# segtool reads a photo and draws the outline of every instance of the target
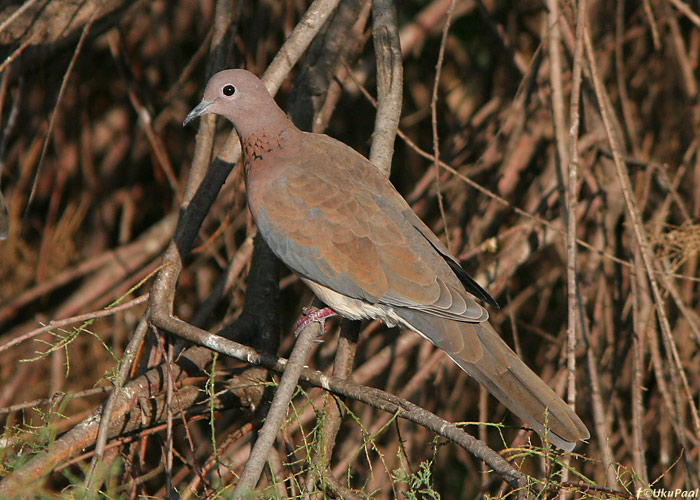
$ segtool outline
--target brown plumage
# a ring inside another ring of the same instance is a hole
[[[548,440],[566,450],[573,449],[577,441],[587,439],[590,433],[577,415],[533,372],[512,351],[489,324],[487,311],[474,300],[474,296],[491,303],[493,299],[461,269],[444,245],[418,217],[391,184],[368,160],[348,146],[325,135],[306,133],[296,128],[277,105],[258,78],[244,70],[227,70],[216,74],[209,81],[202,102],[185,118],[185,124],[204,113],[217,113],[234,123],[242,144],[249,207],[263,237],[275,254],[305,282],[323,302],[345,317],[353,319],[380,319],[389,325],[409,328],[435,344],[506,406],[541,434],[548,428]]]

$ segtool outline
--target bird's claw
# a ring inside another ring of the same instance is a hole
[[[318,322],[321,326],[321,331],[320,335],[324,335],[326,333],[325,328],[325,320],[338,314],[333,309],[326,307],[319,309],[304,307],[302,309],[302,315],[297,322],[295,328],[295,337],[298,337],[304,327],[313,322]],[[323,340],[316,340],[317,343],[321,343]]]

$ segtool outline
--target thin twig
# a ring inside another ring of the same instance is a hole
[[[643,277],[639,276],[631,276],[631,283],[634,333],[632,331],[633,349],[632,380],[631,396],[632,418],[632,435],[633,441],[630,445],[635,471],[639,478],[634,481],[638,488],[646,487],[649,483],[645,453],[644,436],[643,382],[644,378],[645,338],[644,333],[647,329],[652,316],[648,298],[640,293],[638,282]]]
[[[439,139],[437,125],[437,102],[440,76],[444,60],[444,55],[447,38],[452,17],[455,9],[456,1],[452,0],[447,11],[442,33],[438,57],[436,64],[436,71],[434,79],[431,100],[431,119],[433,146],[433,151],[435,178],[436,193],[439,209],[445,230],[444,231],[447,246],[451,251],[451,240],[448,228],[440,182]]]
[[[295,343],[294,348],[287,363],[262,427],[259,432],[252,451],[244,469],[232,494],[233,499],[248,497],[257,484],[277,435],[282,426],[287,413],[287,408],[296,389],[298,381],[310,352],[315,344],[315,339],[324,332],[320,323],[314,322],[302,329]]]
[[[115,314],[131,308],[147,301],[149,297],[148,293],[144,295],[120,305],[99,311],[95,311],[59,320],[52,320],[46,325],[39,328],[35,329],[4,344],[0,345],[0,353],[11,348],[16,345],[33,338],[43,333],[68,326],[75,323],[89,321]]]
[[[681,0],[668,0],[676,9],[687,17],[696,27],[700,28],[700,16],[693,11],[688,5]]]
[[[647,239],[640,212],[636,202],[628,172],[623,159],[620,146],[617,142],[617,136],[613,130],[612,111],[607,106],[607,101],[604,96],[604,89],[598,73],[595,55],[589,33],[584,32],[584,44],[596,95],[600,106],[600,112],[608,137],[609,144],[613,155],[617,176],[621,184],[625,202],[635,239],[640,250],[640,255],[649,281],[657,312],[663,338],[672,367],[671,373],[674,378],[679,377],[687,396],[686,401],[691,411],[692,421],[696,434],[700,435],[700,417],[692,397],[692,392],[673,337],[668,317],[665,308],[665,301],[661,293],[657,278],[658,274],[663,279],[667,279],[663,273],[659,273],[655,268],[653,256]],[[682,442],[686,440],[685,435],[678,435]]]
[[[6,28],[23,13],[38,0],[27,0],[9,16],[7,18],[0,26],[0,34]],[[38,29],[37,32],[41,32]]]
[[[128,344],[123,355],[116,380],[114,382],[114,388],[102,410],[99,428],[96,439],[94,454],[90,467],[85,480],[85,487],[87,491],[93,491],[98,487],[97,482],[103,479],[100,468],[101,463],[106,447],[111,418],[117,399],[116,395],[123,397],[121,392],[128,378],[129,372],[133,363],[139,348],[144,339],[148,329],[148,325],[144,318],[142,319],[136,329],[134,334]]]
[[[567,182],[565,219],[567,266],[567,310],[568,314],[567,345],[566,353],[567,357],[568,387],[567,393],[569,406],[575,410],[576,396],[575,374],[576,370],[576,349],[578,317],[577,282],[576,274],[577,270],[576,260],[577,254],[576,233],[577,224],[576,215],[578,188],[578,140],[580,120],[579,112],[583,53],[583,36],[587,19],[587,5],[586,0],[579,0],[577,7],[575,45],[573,62],[570,105],[569,110],[570,119],[568,148],[568,178]],[[569,469],[565,466],[562,472],[562,481],[567,481]],[[590,344],[587,352],[593,352]],[[560,498],[566,498],[563,491]],[[581,310],[582,316],[585,310],[582,306]],[[556,0],[551,4],[558,5]]]
[[[40,176],[44,158],[46,154],[50,140],[52,136],[59,105],[63,99],[64,94],[70,77],[76,61],[94,21],[102,9],[98,7],[94,11],[85,25],[82,31],[79,39],[61,83],[53,112],[51,116],[40,156],[35,171],[32,186],[25,210],[25,217],[28,212],[36,192],[37,183]],[[40,34],[40,31],[35,32]]]

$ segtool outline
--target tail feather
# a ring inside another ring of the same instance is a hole
[[[407,325],[442,349],[467,373],[480,383],[505,406],[551,442],[566,451],[572,451],[577,441],[590,438],[589,431],[573,410],[512,351],[488,322],[478,323],[463,323],[436,318],[420,312],[402,311],[398,314],[406,321]]]

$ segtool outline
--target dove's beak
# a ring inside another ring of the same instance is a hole
[[[185,126],[190,122],[196,118],[202,115],[207,113],[207,108],[215,101],[207,101],[203,100],[186,116],[183,122],[183,126]]]

